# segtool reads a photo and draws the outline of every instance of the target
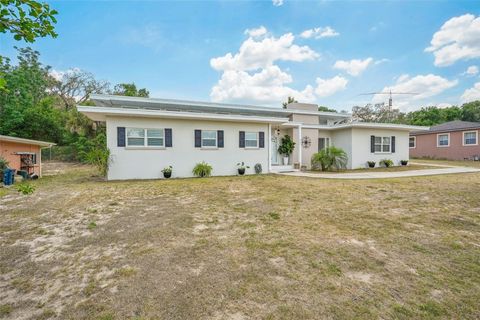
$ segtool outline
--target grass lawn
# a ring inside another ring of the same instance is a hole
[[[34,182],[36,192],[24,197],[12,188],[2,193],[0,201],[0,318],[9,319],[216,319],[463,319],[480,318],[480,173],[379,180],[326,180],[274,175],[145,181],[105,182],[91,175],[90,167],[78,166],[62,166],[57,174]]]
[[[411,159],[411,162],[419,163],[427,165],[437,165],[435,164],[454,166],[462,166],[480,168],[480,161],[476,161],[464,160],[465,161],[459,160],[454,161],[452,160],[444,160],[424,159]]]

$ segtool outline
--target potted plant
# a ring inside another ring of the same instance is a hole
[[[258,164],[255,164],[254,169],[256,174],[261,174],[262,172],[262,165],[260,163],[256,163]]]
[[[402,166],[407,166],[408,162],[408,160],[401,160],[400,162]]]
[[[239,162],[241,163],[237,163],[237,170],[239,175],[244,175],[246,170],[247,169],[251,167],[245,165],[244,162]]]
[[[284,165],[288,165],[289,159],[289,157],[292,153],[295,147],[295,143],[288,134],[281,138],[281,144],[278,149],[278,151],[283,157],[283,163]]]
[[[172,173],[172,166],[168,166],[161,170],[161,171],[163,174],[164,178],[170,178]]]
[[[374,168],[376,164],[376,162],[374,161],[367,161],[368,167],[370,168]]]

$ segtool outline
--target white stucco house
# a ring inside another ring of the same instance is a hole
[[[390,124],[351,122],[351,115],[342,113],[319,112],[316,104],[290,103],[286,109],[243,105],[104,95],[91,95],[96,106],[78,106],[78,110],[93,120],[106,122],[107,144],[111,154],[111,162],[108,173],[108,180],[135,179],[156,179],[162,177],[161,169],[170,165],[174,167],[172,177],[191,177],[193,167],[202,160],[213,166],[213,175],[237,175],[237,163],[243,162],[250,167],[246,174],[254,174],[254,165],[260,163],[264,173],[297,170],[303,167],[310,168],[312,155],[327,146],[334,145],[345,150],[348,156],[348,168],[366,168],[366,162],[372,160],[378,162],[383,159],[390,159],[398,166],[401,160],[409,160],[409,132],[426,129],[424,127]],[[277,150],[283,135],[290,135],[297,144],[286,166]]]

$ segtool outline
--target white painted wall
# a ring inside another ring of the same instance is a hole
[[[330,140],[332,146],[338,147],[342,149],[347,153],[348,159],[347,168],[351,169],[352,167],[352,129],[342,129],[338,130],[335,130],[330,132],[331,142]]]
[[[161,119],[126,117],[107,117],[107,144],[112,156],[112,161],[108,174],[108,180],[139,179],[155,179],[163,177],[161,170],[168,165],[173,165],[172,177],[191,177],[193,168],[197,162],[205,161],[213,166],[213,175],[237,175],[237,163],[243,161],[248,165],[247,174],[254,174],[254,164],[261,163],[264,172],[268,172],[268,151],[270,147],[268,139],[268,124],[237,122]],[[127,147],[117,147],[117,127],[158,128],[172,128],[173,147],[164,149],[153,149],[141,148],[131,149]],[[194,147],[194,129],[209,130],[224,130],[224,148],[213,149],[202,149]],[[239,149],[239,131],[265,131],[265,148],[251,149]]]
[[[368,129],[354,128],[352,132],[352,168],[364,168],[367,166],[366,161],[377,161],[377,167],[382,159],[391,159],[394,163],[395,166],[400,165],[400,160],[409,160],[409,148],[408,144],[409,134],[407,131],[402,131],[390,129],[386,130],[378,129]],[[381,136],[395,136],[396,152],[394,153],[370,153],[370,135]]]

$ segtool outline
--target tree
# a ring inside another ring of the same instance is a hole
[[[113,92],[114,95],[130,96],[135,97],[143,97],[148,98],[149,96],[149,92],[148,90],[144,88],[136,90],[138,89],[134,83],[121,83],[116,85],[115,86]]]
[[[323,106],[318,106],[318,111],[323,112],[332,112],[337,113],[337,110],[328,108],[329,107]]]
[[[99,94],[108,92],[110,86],[109,82],[96,80],[92,74],[78,69],[71,69],[60,75],[60,77],[53,82],[52,93],[58,95],[62,102],[65,110],[71,110],[78,104],[83,104],[87,102],[91,94],[95,93]]]
[[[392,108],[384,103],[380,103],[374,105],[368,104],[363,107],[355,106],[352,109],[352,115],[355,120],[365,122],[390,123],[399,122],[399,119],[402,119],[404,114],[397,109]]]
[[[298,101],[293,97],[288,96],[287,101],[282,103],[283,108],[286,109],[288,104],[293,103],[298,103]]]
[[[405,117],[405,123],[412,125],[429,126],[435,125],[449,121],[458,120],[462,118],[462,111],[460,107],[454,106],[446,108],[439,108],[435,106],[428,107],[424,107],[419,110],[408,113]]]
[[[8,32],[13,34],[15,41],[23,40],[30,43],[34,42],[36,38],[49,36],[56,37],[58,36],[54,30],[54,25],[57,21],[55,17],[58,13],[56,10],[51,9],[47,3],[41,3],[37,1],[29,0],[0,0],[0,33],[4,33]]]
[[[462,120],[466,121],[479,122],[480,122],[480,100],[476,100],[478,101],[473,101],[462,105]]]

